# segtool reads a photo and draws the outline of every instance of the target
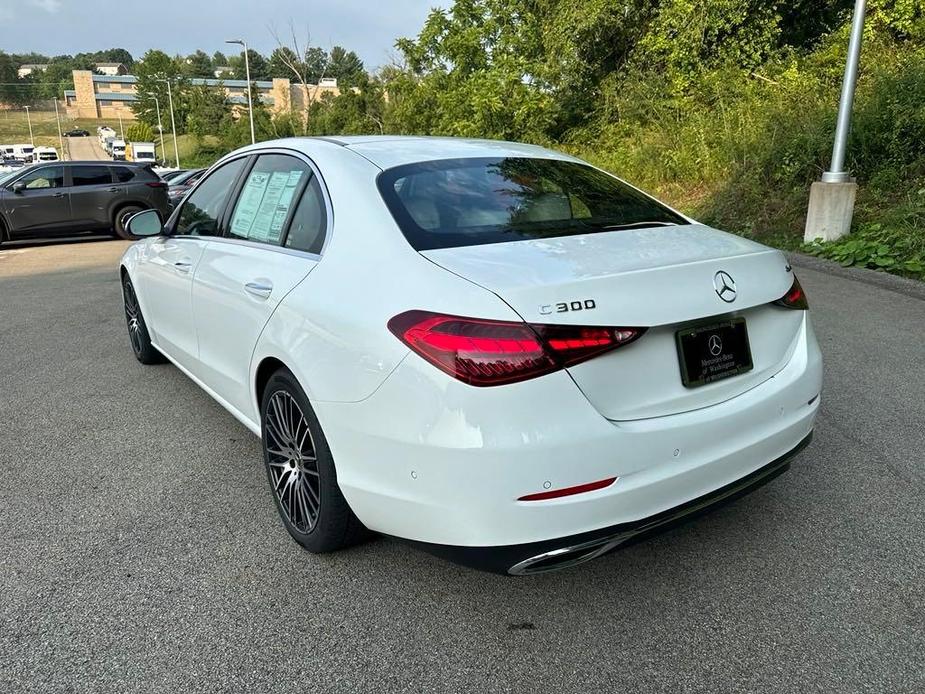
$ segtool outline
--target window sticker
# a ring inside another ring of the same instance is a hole
[[[231,225],[231,233],[239,237],[248,238],[256,216],[271,176],[265,172],[251,172],[239,199]]]
[[[285,171],[267,172],[255,171],[251,173],[239,199],[231,225],[231,233],[236,236],[266,243],[279,244],[284,224],[292,204],[297,189],[305,170]]]

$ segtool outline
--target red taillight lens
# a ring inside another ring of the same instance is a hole
[[[418,311],[408,311],[392,318],[388,324],[389,330],[417,353],[453,377],[474,386],[492,386],[516,382],[546,374],[577,363],[635,340],[646,329],[537,325],[523,323],[476,319]]]
[[[164,188],[164,189],[168,188],[168,184],[163,181],[155,181],[146,183],[147,186],[153,188]]]
[[[800,310],[804,310],[808,309],[808,301],[804,291],[795,275],[794,276],[792,286],[782,298],[774,302],[777,305],[792,309]]]

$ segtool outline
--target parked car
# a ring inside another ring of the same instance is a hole
[[[0,174],[5,174],[24,167],[26,165],[22,161],[6,156],[0,156]]]
[[[89,131],[79,128],[74,128],[63,133],[64,137],[86,137],[90,135]]]
[[[33,165],[0,176],[0,241],[37,236],[107,231],[124,238],[130,238],[125,225],[129,217],[139,211],[149,209],[155,210],[165,218],[169,210],[165,184],[147,166],[123,163],[69,161]]]
[[[57,161],[59,158],[57,151],[54,147],[44,146],[40,146],[35,148],[33,155],[33,160],[36,162],[40,162]]]
[[[185,169],[172,169],[170,170],[166,170],[158,171],[158,173],[163,180],[169,182],[175,179],[182,174],[186,173],[189,170]]]
[[[16,144],[12,145],[12,152],[13,158],[17,159],[26,163],[30,163],[33,161],[35,149],[33,145],[26,143]]]
[[[111,141],[109,152],[114,161],[126,161],[126,144],[124,140],[119,139],[115,139]]]
[[[533,146],[476,140],[386,137],[285,139],[246,147],[219,160],[163,224],[153,211],[130,219],[129,232],[147,238],[129,247],[121,261],[124,308],[131,348],[142,364],[169,358],[258,437],[275,506],[292,538],[312,552],[332,551],[359,540],[369,530],[409,540],[436,554],[480,568],[521,575],[566,568],[594,558],[637,536],[754,488],[780,474],[810,441],[820,400],[823,366],[800,284],[782,252],[700,224],[608,174],[568,155]]]
[[[169,181],[168,196],[171,206],[176,206],[191,189],[201,177],[205,173],[206,169],[191,169],[173,178]]]

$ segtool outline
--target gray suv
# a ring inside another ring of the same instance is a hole
[[[89,161],[85,162],[56,162],[52,164],[38,164],[5,174],[0,174],[0,241],[29,237],[104,231],[126,239],[132,238],[126,228],[127,219],[140,210],[156,208],[165,220],[170,210],[166,184],[151,170],[150,166],[130,163]]]

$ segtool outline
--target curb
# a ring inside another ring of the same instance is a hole
[[[876,286],[883,289],[921,300],[925,301],[925,282],[919,281],[865,268],[855,267],[844,267],[834,261],[796,252],[786,252],[787,256],[793,266],[805,268]]]

